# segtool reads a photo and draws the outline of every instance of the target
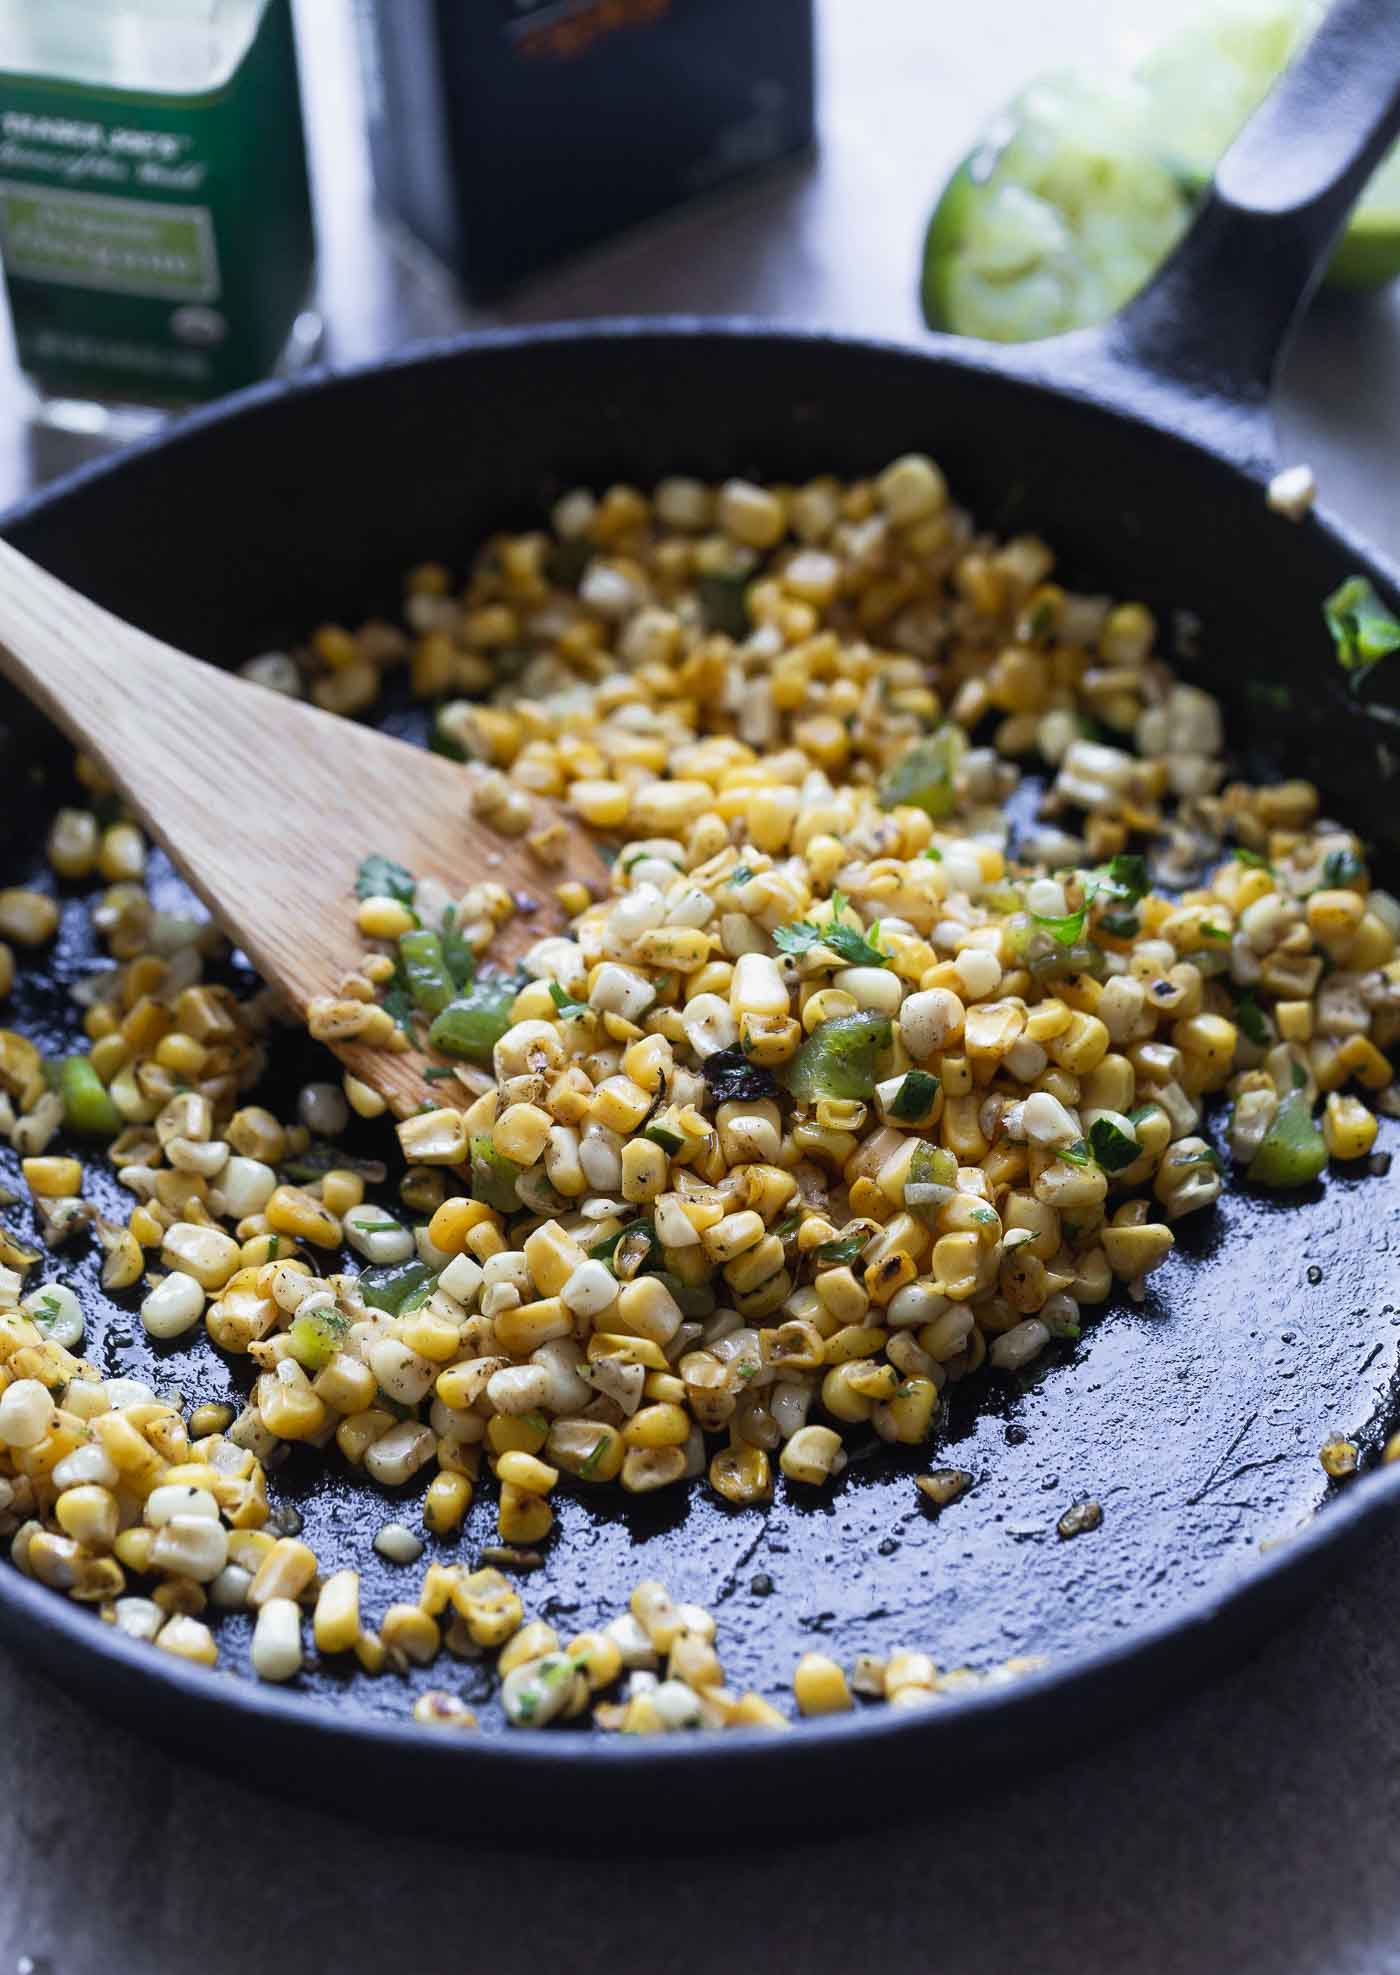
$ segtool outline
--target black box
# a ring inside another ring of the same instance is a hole
[[[809,146],[813,135],[813,0],[356,0],[379,202],[456,271],[471,297],[486,297],[554,258]]]

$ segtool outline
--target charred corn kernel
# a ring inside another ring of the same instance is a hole
[[[1359,1099],[1334,1092],[1327,1097],[1322,1119],[1322,1128],[1329,1155],[1335,1160],[1346,1161],[1364,1157],[1374,1146],[1378,1130],[1377,1120]]]
[[[547,1501],[537,1492],[526,1490],[504,1480],[501,1486],[498,1509],[498,1529],[503,1542],[530,1545],[543,1541],[553,1526],[554,1514]]]
[[[793,1694],[800,1712],[805,1716],[815,1716],[851,1710],[854,1703],[844,1672],[836,1662],[821,1654],[809,1651],[799,1659],[793,1678]]]
[[[767,1453],[763,1449],[749,1445],[737,1445],[721,1450],[713,1456],[708,1470],[710,1483],[718,1494],[737,1505],[744,1506],[766,1501],[772,1494],[771,1469]]]

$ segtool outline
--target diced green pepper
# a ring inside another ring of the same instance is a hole
[[[341,1347],[349,1326],[348,1319],[336,1309],[318,1308],[296,1315],[288,1331],[288,1344],[291,1354],[304,1369],[313,1375],[323,1370]]]
[[[912,1156],[907,1178],[909,1184],[953,1187],[956,1183],[957,1171],[957,1159],[952,1151],[922,1139],[916,1146]]]
[[[515,1183],[525,1168],[496,1151],[490,1133],[474,1135],[470,1142],[471,1190],[474,1198],[503,1213],[517,1212],[521,1205]]]
[[[82,1136],[113,1138],[123,1130],[124,1122],[87,1055],[64,1058],[58,1067],[57,1088],[63,1104],[65,1127]]]
[[[893,1031],[889,1017],[863,1011],[828,1020],[817,1027],[786,1066],[782,1077],[795,1100],[810,1105],[824,1098],[864,1100],[874,1095],[876,1056],[891,1044]]]
[[[362,1271],[357,1280],[360,1296],[365,1303],[393,1315],[400,1314],[407,1300],[418,1292],[430,1290],[436,1279],[435,1273],[425,1262],[415,1259],[401,1263],[377,1266]]]
[[[429,1032],[430,1045],[446,1054],[466,1059],[489,1067],[495,1045],[511,1026],[510,1011],[519,992],[519,985],[514,977],[484,976],[477,979],[467,994],[450,1001],[437,1015]]]
[[[1247,1177],[1257,1184],[1274,1188],[1291,1188],[1307,1185],[1317,1178],[1326,1165],[1328,1155],[1324,1135],[1312,1118],[1310,1103],[1303,1091],[1294,1091],[1283,1099],[1247,1170]]]
[[[446,965],[441,941],[438,934],[424,929],[400,934],[398,944],[399,956],[405,982],[417,1007],[433,1015],[441,1013],[456,997],[456,985]]]
[[[880,807],[887,810],[906,805],[920,808],[936,821],[948,817],[956,806],[955,772],[966,746],[962,731],[953,722],[946,722],[931,735],[911,747],[895,765],[882,783],[879,794]]]

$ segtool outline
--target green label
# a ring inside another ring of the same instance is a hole
[[[51,394],[178,402],[210,397],[256,380],[272,368],[305,301],[312,270],[311,220],[289,0],[270,0],[246,56],[226,85],[205,95],[178,97],[93,88],[39,78],[0,75],[0,247],[21,366]]]
[[[0,255],[11,276],[175,301],[215,301],[220,291],[213,221],[208,207],[191,208],[39,188],[0,180]]]

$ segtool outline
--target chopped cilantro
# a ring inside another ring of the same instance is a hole
[[[1125,1134],[1110,1118],[1102,1117],[1095,1120],[1091,1127],[1089,1137],[1095,1159],[1105,1172],[1117,1172],[1129,1166],[1139,1157],[1141,1149],[1135,1137]]]
[[[1081,939],[1088,910],[1087,900],[1076,912],[1060,917],[1031,913],[1030,917],[1035,924],[1050,935],[1058,944],[1069,947],[1074,945]]]
[[[455,1070],[449,1066],[431,1065],[424,1068],[421,1074],[426,1081],[437,1081],[450,1079],[455,1077]]]
[[[942,851],[936,847],[930,846],[921,853],[922,857],[930,861],[939,862],[944,861]]]
[[[1232,854],[1235,860],[1249,867],[1261,869],[1271,874],[1273,869],[1268,860],[1259,853],[1243,846],[1237,846]]]
[[[1231,936],[1228,930],[1209,922],[1202,922],[1199,928],[1201,935],[1205,939],[1217,942],[1228,942]]]
[[[1060,1160],[1077,1166],[1086,1167],[1091,1163],[1092,1155],[1089,1146],[1082,1138],[1072,1144],[1057,1148],[1056,1155]]]
[[[744,885],[751,881],[755,874],[750,866],[741,862],[735,869],[728,882],[731,887],[736,887]]]
[[[872,1238],[869,1233],[860,1233],[837,1239],[819,1246],[815,1251],[815,1260],[833,1266],[841,1266],[856,1260]]]
[[[362,861],[357,874],[356,895],[361,899],[377,896],[390,897],[407,906],[412,906],[415,889],[415,880],[405,867],[381,855],[371,855]]]
[[[1149,887],[1145,857],[1139,854],[1121,853],[1112,858],[1107,868],[1107,885],[1112,887],[1115,896],[1135,902],[1147,894]],[[1108,888],[1101,883],[1096,889],[1102,891]]]

